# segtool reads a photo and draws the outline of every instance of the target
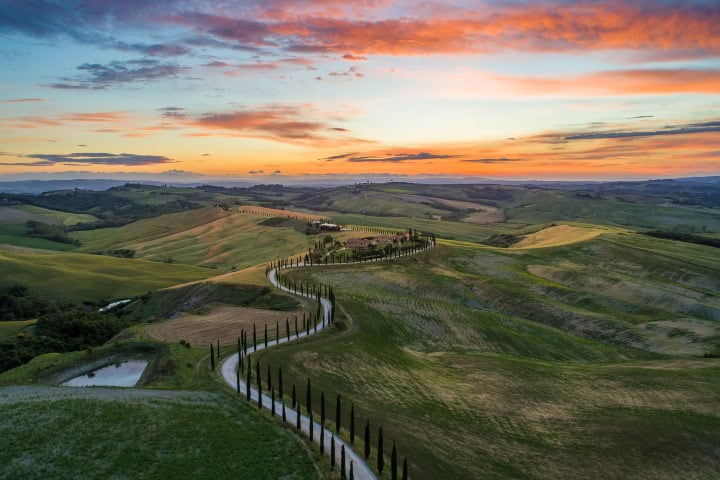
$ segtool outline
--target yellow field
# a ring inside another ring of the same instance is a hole
[[[262,216],[270,216],[277,217],[301,219],[310,221],[323,219],[322,216],[288,210],[275,209],[251,205],[238,207],[238,212],[248,214]]]
[[[508,249],[510,250],[554,247],[591,240],[602,234],[616,231],[612,229],[597,227],[582,227],[567,225],[552,226],[528,235],[522,240]]]
[[[203,315],[193,314],[186,314],[176,318],[145,326],[145,332],[148,336],[162,341],[177,342],[184,339],[194,346],[206,346],[219,340],[222,345],[235,344],[243,329],[249,333],[255,324],[257,328],[257,339],[260,343],[264,338],[264,326],[268,324],[268,338],[274,339],[276,335],[276,321],[280,326],[280,337],[285,337],[285,318],[293,319],[293,314],[302,317],[302,312],[286,312],[231,306],[218,306],[208,313]],[[294,322],[291,322],[292,331],[294,331]]]

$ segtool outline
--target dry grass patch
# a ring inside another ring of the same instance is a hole
[[[225,306],[220,306],[205,314],[184,314],[179,317],[161,322],[152,324],[145,327],[145,331],[148,336],[162,341],[177,342],[184,339],[194,346],[202,346],[219,340],[222,345],[234,344],[239,336],[242,330],[251,331],[254,323],[257,327],[258,341],[262,340],[264,333],[264,325],[268,324],[268,334],[269,338],[275,339],[275,323],[279,322],[281,329],[281,338],[285,334],[285,318],[298,314],[298,312],[282,312],[243,307]]]
[[[587,241],[605,233],[610,233],[611,230],[603,228],[584,227],[580,227],[568,225],[555,225],[528,235],[509,249],[541,248],[554,247]]]

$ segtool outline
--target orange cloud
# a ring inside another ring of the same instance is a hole
[[[192,26],[197,30],[225,40],[253,46],[277,46],[289,51],[334,53],[347,54],[348,50],[355,56],[371,54],[394,55],[420,55],[444,53],[494,52],[501,48],[529,51],[650,50],[674,54],[680,50],[686,55],[706,55],[720,53],[720,7],[709,3],[689,5],[664,2],[623,2],[616,0],[608,2],[531,2],[508,5],[491,5],[475,11],[447,10],[425,18],[409,17],[371,19],[354,16],[329,15],[314,11],[283,15],[276,11],[264,21],[241,20],[218,15],[200,14],[175,15],[171,21]]]
[[[349,137],[347,129],[333,126],[326,120],[316,120],[323,116],[317,112],[312,112],[313,108],[309,106],[302,107],[279,105],[271,105],[262,107],[231,112],[211,113],[192,119],[187,119],[187,125],[191,127],[198,127],[204,131],[191,133],[187,136],[234,136],[252,138],[261,138],[285,143],[318,146],[343,145],[358,143],[368,143],[367,140]],[[307,120],[308,116],[312,116],[314,120]]]
[[[604,95],[647,95],[689,93],[698,94],[720,94],[720,69],[644,69],[640,70],[627,70],[600,72],[584,75],[561,78],[535,77],[517,77],[490,75],[506,86],[510,86],[523,93],[538,94],[548,94],[567,93],[575,95],[599,94]]]

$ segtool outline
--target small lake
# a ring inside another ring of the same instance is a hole
[[[62,386],[80,387],[91,386],[105,386],[132,387],[136,385],[147,366],[148,362],[144,360],[136,361],[125,361],[109,365],[80,376],[74,378],[62,384]]]

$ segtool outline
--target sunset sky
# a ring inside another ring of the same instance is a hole
[[[0,174],[92,171],[106,178],[110,173],[184,171],[216,176],[251,177],[345,174],[423,174],[515,179],[591,179],[646,178],[720,174],[720,1],[560,1],[385,1],[343,2],[331,0],[198,1],[138,0],[4,0],[0,1]]]

